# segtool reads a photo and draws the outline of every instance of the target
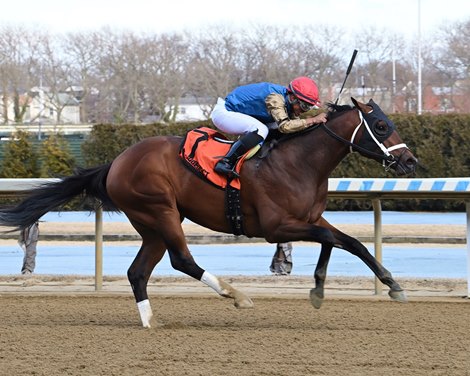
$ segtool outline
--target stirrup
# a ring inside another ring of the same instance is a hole
[[[215,166],[214,169],[217,173],[225,175],[230,178],[239,178],[240,176],[235,170],[235,166],[231,167],[233,166],[226,160],[222,159],[223,160],[218,161]]]

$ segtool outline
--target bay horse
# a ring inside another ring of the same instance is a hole
[[[362,243],[338,230],[322,217],[327,202],[328,178],[334,169],[349,152],[355,151],[383,163],[386,168],[394,170],[398,176],[415,172],[417,160],[401,139],[393,123],[372,100],[366,104],[351,98],[354,106],[328,105],[328,122],[301,133],[285,136],[261,159],[255,157],[245,162],[241,169],[241,207],[244,218],[243,227],[247,237],[260,237],[271,243],[295,241],[321,242],[321,251],[314,275],[315,286],[310,292],[311,304],[319,309],[324,299],[324,286],[328,264],[333,246],[343,249],[360,258],[388,288],[390,297],[398,301],[406,301],[405,293],[389,272],[373,257]],[[181,224],[184,218],[215,231],[231,233],[231,226],[225,216],[224,205],[224,191],[207,183],[188,170],[178,155],[182,138],[175,136],[158,136],[148,138],[130,147],[108,164],[86,169],[79,169],[72,175],[30,190],[22,201],[14,207],[0,209],[0,225],[22,229],[34,223],[47,212],[60,208],[74,197],[81,195],[99,200],[104,207],[124,212],[133,226],[142,237],[142,245],[127,273],[136,301],[143,327],[151,327],[153,315],[147,292],[147,284],[152,271],[168,250],[172,267],[208,285],[223,297],[233,298],[236,308],[249,308],[254,305],[250,298],[199,266],[190,253]],[[269,147],[267,142],[262,151]]]

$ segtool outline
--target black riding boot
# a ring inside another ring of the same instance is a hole
[[[232,176],[239,177],[239,175],[234,170],[237,160],[244,154],[261,142],[263,138],[255,132],[251,132],[244,135],[239,138],[232,146],[227,154],[215,165],[214,170],[219,173],[232,177]]]

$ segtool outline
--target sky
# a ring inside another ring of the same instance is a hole
[[[438,26],[448,22],[462,21],[470,19],[470,0],[322,0],[238,0],[229,2],[217,0],[85,0],[75,1],[53,0],[3,0],[0,15],[0,25],[14,25],[44,27],[53,33],[98,30],[105,26],[113,29],[160,33],[199,30],[211,25],[226,25],[237,28],[249,27],[255,24],[261,24],[292,27],[310,25],[329,25],[343,27],[347,30],[356,31],[373,24],[380,29],[384,28],[399,32],[409,39],[418,36],[418,19],[421,23],[421,36],[426,37]]]

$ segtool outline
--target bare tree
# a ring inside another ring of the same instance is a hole
[[[174,34],[165,34],[161,35],[150,35],[146,37],[145,48],[146,54],[142,60],[145,70],[145,93],[144,97],[146,113],[149,115],[160,115],[164,120],[173,122],[176,116],[180,99],[184,93],[189,91],[188,88],[186,73],[188,69],[188,63],[190,59],[189,45],[182,35]],[[173,115],[173,118],[168,118],[169,113]]]
[[[332,89],[336,82],[341,82],[344,72],[346,63],[347,65],[353,49],[348,50],[342,42],[344,35],[344,30],[340,28],[336,27],[318,25],[314,27],[306,28],[302,34],[303,38],[299,42],[300,44],[298,50],[303,57],[304,61],[303,65],[304,69],[298,72],[311,77],[317,82],[322,93],[321,97],[327,100],[333,100],[335,95]]]
[[[44,37],[43,33],[37,30],[30,30],[23,27],[5,26],[0,28],[0,89],[3,95],[2,108],[3,122],[6,123],[13,121],[17,123],[21,123],[29,105],[29,100],[27,93],[32,86],[37,83],[38,77],[40,54],[39,48]],[[13,118],[9,119],[8,110],[10,103],[13,103]]]
[[[442,79],[440,81],[442,86],[447,85],[451,91],[451,106],[456,108],[460,112],[470,112],[470,101],[466,98],[470,97],[470,18],[468,20],[442,26],[439,30],[437,35],[440,42],[438,46],[434,48],[433,65],[439,73]],[[457,95],[461,98],[459,101],[455,98]]]
[[[455,73],[455,77],[459,79],[464,79],[469,77],[470,73],[470,18],[466,21],[462,22],[457,22],[453,24],[443,26],[440,33],[444,45],[439,52],[441,52],[440,56],[441,68],[444,65]]]
[[[231,90],[242,83],[242,75],[239,63],[240,58],[239,53],[242,49],[242,43],[240,35],[232,30],[219,26],[203,32],[191,38],[191,57],[188,68],[188,72],[187,83],[190,88],[190,92],[196,96],[208,96],[213,98],[224,97]]]
[[[130,32],[115,32],[108,28],[101,30],[100,34],[97,38],[96,50],[95,51],[97,57],[96,78],[97,89],[99,93],[96,98],[96,102],[95,106],[97,110],[94,116],[96,121],[105,123],[114,122],[120,123],[132,121],[138,116],[137,93],[142,80],[139,76],[138,64],[136,63],[133,51],[138,49],[140,41],[136,35]]]
[[[80,101],[80,119],[85,122],[89,122],[95,120],[88,111],[91,104],[90,98],[99,86],[98,71],[98,66],[100,58],[100,52],[102,51],[103,37],[102,33],[95,31],[90,32],[78,32],[66,34],[61,40],[65,60],[70,67],[71,80],[73,84],[78,86],[74,92],[76,99]]]
[[[44,104],[49,114],[55,116],[55,123],[59,124],[63,121],[62,114],[66,106],[75,105],[76,100],[69,89],[73,86],[74,81],[74,77],[72,68],[69,62],[65,61],[64,55],[60,49],[60,40],[58,36],[48,36],[42,40],[43,57],[41,64],[41,79],[42,85],[41,89],[46,100]]]
[[[292,72],[295,68],[292,67],[289,61],[291,54],[295,52],[295,48],[291,43],[288,37],[289,32],[288,29],[271,26],[262,25],[258,25],[247,31],[243,36],[243,49],[240,51],[243,76],[242,82],[247,83],[267,81],[282,84],[287,84],[292,77]]]
[[[0,112],[3,122],[23,122],[35,93],[30,89],[36,86],[46,99],[58,122],[62,121],[62,113],[69,100],[79,100],[82,120],[97,123],[138,123],[160,119],[174,122],[181,97],[191,94],[201,105],[215,104],[217,97],[223,97],[237,86],[254,82],[267,81],[286,85],[294,77],[304,75],[311,77],[318,83],[323,101],[334,100],[344,77],[344,72],[354,47],[360,51],[346,89],[360,88],[355,94],[380,101],[384,110],[393,111],[394,93],[403,96],[406,110],[414,111],[416,107],[417,83],[417,42],[405,43],[403,36],[386,29],[367,27],[350,38],[343,29],[319,24],[314,27],[300,27],[292,28],[258,25],[241,29],[222,26],[211,26],[198,32],[163,34],[138,34],[127,31],[113,31],[107,28],[97,31],[52,35],[36,30],[6,26],[0,27],[0,88],[2,95]],[[453,106],[459,111],[470,111],[461,98],[470,97],[470,20],[443,26],[432,40],[422,40],[422,67],[423,87],[430,86],[450,89],[454,99],[460,98]],[[205,108],[206,116],[211,112]]]
[[[385,28],[379,29],[373,26],[364,28],[355,35],[356,44],[360,47],[359,51],[360,53],[355,71],[355,78],[354,85],[357,87],[362,86],[364,91],[363,95],[374,99],[379,102],[391,103],[391,97],[393,84],[392,77],[392,65],[394,59],[400,59],[401,55],[400,51],[404,49],[404,39],[395,33]],[[383,106],[384,110],[388,111],[392,111],[392,106]]]

